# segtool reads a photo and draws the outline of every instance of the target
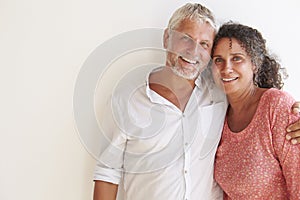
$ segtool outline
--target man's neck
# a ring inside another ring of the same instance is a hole
[[[173,73],[169,67],[164,67],[162,70],[152,73],[149,78],[149,85],[151,89],[172,103],[178,108],[183,112],[189,99],[195,86],[195,81],[193,80],[188,80],[178,76]]]

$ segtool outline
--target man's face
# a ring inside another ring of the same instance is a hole
[[[167,66],[171,67],[172,71],[177,75],[186,79],[191,80],[195,79],[199,74],[207,65],[210,60],[210,55],[214,37],[215,33],[213,27],[208,23],[201,23],[190,19],[186,19],[181,22],[179,26],[173,30],[166,30],[165,35],[165,46],[168,52],[167,57]]]

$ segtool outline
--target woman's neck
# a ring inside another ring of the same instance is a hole
[[[261,97],[264,91],[268,90],[266,89],[254,87],[238,95],[228,95],[228,100],[230,105],[227,112],[227,122],[230,129],[234,132],[239,132],[246,128],[250,123],[255,114]]]
[[[248,87],[250,88],[242,92],[231,94],[227,95],[228,100],[230,105],[230,108],[235,112],[239,113],[242,111],[246,111],[248,107],[258,100],[260,97],[260,89],[253,85],[254,86]]]

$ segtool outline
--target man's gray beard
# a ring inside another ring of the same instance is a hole
[[[172,66],[171,68],[172,72],[178,76],[188,80],[193,80],[197,78],[200,72],[200,68],[198,65],[195,69],[193,73],[189,73],[189,74],[184,73],[184,70],[180,69],[182,68],[177,66]]]

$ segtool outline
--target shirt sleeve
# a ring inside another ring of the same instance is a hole
[[[101,128],[103,133],[103,141],[100,142],[101,146],[99,148],[99,155],[97,155],[97,161],[94,173],[93,179],[108,182],[115,184],[119,184],[120,183],[123,171],[124,159],[124,154],[127,142],[127,137],[123,130],[121,125],[123,117],[122,114],[122,110],[119,104],[119,100],[113,100],[111,105],[106,106],[109,107],[116,106],[111,110],[106,110],[105,117],[100,123]]]
[[[271,105],[271,110],[273,110],[271,119],[272,129],[272,136],[275,153],[279,161],[282,168],[283,174],[285,178],[289,195],[289,199],[294,200],[300,200],[300,145],[292,145],[291,142],[285,139],[286,131],[286,127],[290,124],[300,119],[299,115],[292,114],[291,111],[292,106],[295,101],[290,95],[282,91],[278,91],[275,95],[271,101],[275,101]]]
[[[122,176],[124,159],[123,160],[124,155],[124,151],[126,144],[126,139],[120,134],[119,136],[115,137],[111,140],[109,145],[100,153],[95,169],[94,174],[94,180],[99,180],[112,183],[115,184],[119,184]]]

